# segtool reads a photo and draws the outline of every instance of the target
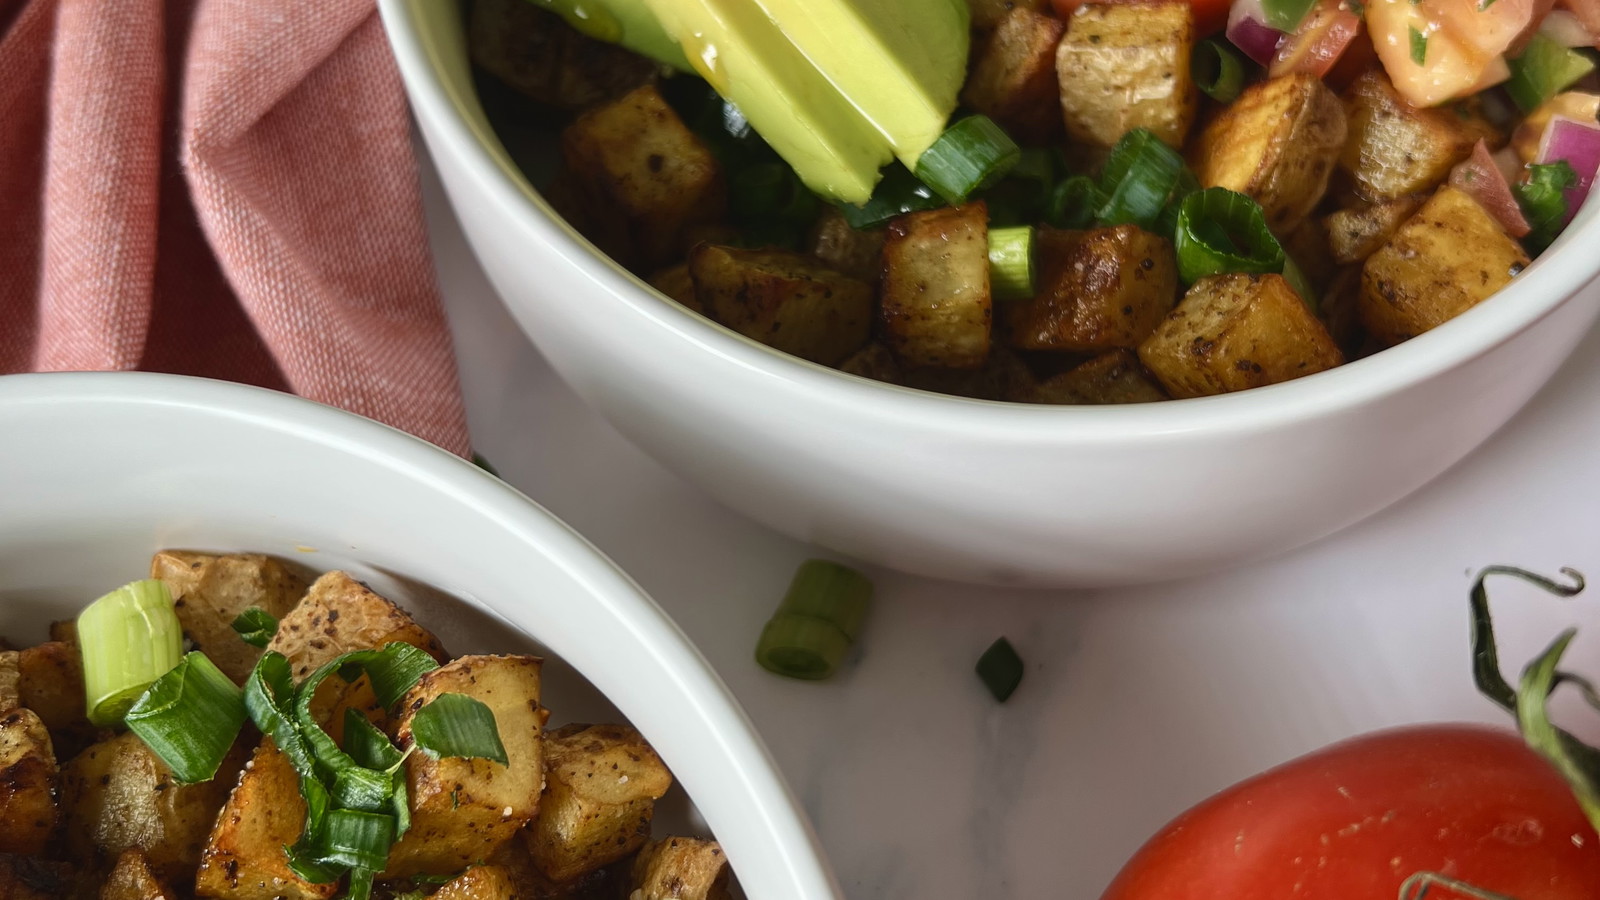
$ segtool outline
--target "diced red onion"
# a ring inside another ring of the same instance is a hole
[[[1231,7],[1225,34],[1229,41],[1248,57],[1264,67],[1271,62],[1284,33],[1265,24],[1267,18],[1260,0],[1237,0]]]
[[[1587,196],[1600,168],[1600,127],[1563,116],[1553,116],[1547,126],[1541,141],[1536,162],[1543,164],[1565,159],[1578,176],[1577,184],[1566,192],[1567,210],[1566,222],[1570,222]]]
[[[1539,26],[1539,33],[1565,47],[1571,48],[1593,46],[1595,40],[1573,12],[1563,9],[1556,9],[1549,12]]]
[[[1479,140],[1470,156],[1453,168],[1449,180],[1450,185],[1470,195],[1494,217],[1509,235],[1520,238],[1528,234],[1531,229],[1512,193],[1508,182],[1483,140]]]

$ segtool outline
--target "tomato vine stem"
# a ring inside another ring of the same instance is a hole
[[[1511,897],[1484,889],[1463,881],[1446,877],[1438,873],[1424,871],[1413,874],[1402,883],[1399,894],[1399,900],[1425,900],[1432,888],[1439,887],[1447,888],[1459,895],[1477,900],[1516,900]]]

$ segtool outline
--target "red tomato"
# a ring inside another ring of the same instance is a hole
[[[1410,875],[1427,870],[1522,900],[1594,900],[1600,896],[1600,842],[1562,778],[1514,734],[1475,726],[1433,725],[1378,732],[1325,748],[1245,781],[1209,799],[1174,820],[1135,855],[1102,898],[1110,900],[1393,900]],[[1428,895],[1455,900],[1454,892],[1434,889]]]
[[[1226,25],[1231,4],[1230,0],[1190,0],[1196,22],[1198,36],[1203,37],[1222,31]],[[1075,9],[1092,0],[1050,0],[1058,16],[1063,19],[1069,19]]]
[[[1274,78],[1291,73],[1304,72],[1322,78],[1331,70],[1360,32],[1362,23],[1360,17],[1338,0],[1321,0],[1312,9],[1298,30],[1280,43],[1275,57],[1269,67],[1268,76]]]

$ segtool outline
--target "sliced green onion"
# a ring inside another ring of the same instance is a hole
[[[278,619],[259,607],[252,606],[243,611],[232,623],[232,627],[244,642],[259,648],[265,648],[276,634],[278,627]]]
[[[241,690],[202,653],[192,652],[184,656],[178,665],[153,683],[125,714],[124,723],[170,768],[181,783],[192,784],[211,780],[235,742],[247,716]]]
[[[488,759],[503,765],[509,765],[505,749],[500,739],[494,714],[484,703],[466,695],[455,693],[445,693],[436,697],[414,713],[411,725],[412,735],[417,747],[435,758],[450,757]]]
[[[405,755],[394,746],[388,737],[357,709],[347,708],[345,715],[343,748],[360,767],[381,772],[392,772],[400,765]]]
[[[1183,201],[1178,212],[1174,241],[1180,275],[1187,285],[1205,277],[1227,273],[1267,273],[1282,272],[1286,258],[1283,249],[1268,227],[1261,207],[1247,196],[1221,188],[1210,188],[1192,194]]]
[[[729,201],[731,212],[742,221],[777,221],[809,224],[815,218],[818,202],[816,197],[800,180],[798,176],[788,164],[779,161],[752,165],[734,172],[729,180]]]
[[[179,664],[183,654],[181,625],[175,613],[173,601],[164,583],[156,578],[130,583],[98,599],[78,616],[77,627],[83,662],[87,716],[96,727],[114,726],[152,683]]]
[[[1182,203],[1187,197],[1201,189],[1197,177],[1186,167],[1182,172],[1170,198],[1153,227],[1153,232],[1170,239],[1176,231],[1178,214]]]
[[[394,776],[367,768],[351,767],[336,773],[330,796],[336,808],[388,814],[394,792]]]
[[[1534,254],[1542,252],[1561,234],[1567,214],[1566,191],[1577,184],[1578,178],[1575,170],[1565,159],[1553,163],[1528,165],[1525,180],[1513,185],[1512,190],[1530,226],[1530,233],[1523,238],[1524,245]]]
[[[932,190],[902,165],[895,163],[885,169],[883,177],[869,201],[861,207],[842,202],[837,207],[850,227],[861,230],[879,227],[896,217],[908,213],[938,208],[944,203]]]
[[[1044,220],[1055,228],[1080,229],[1088,226],[1093,222],[1096,212],[1106,203],[1106,198],[1094,180],[1080,175],[1063,180],[1050,191]]]
[[[808,680],[828,678],[837,668],[858,636],[870,605],[873,589],[871,581],[853,569],[830,561],[813,559],[807,561],[798,568],[783,602],[764,628],[756,650],[757,663],[776,674]]]
[[[319,667],[295,689],[294,720],[317,762],[331,777],[357,764],[317,722],[310,708],[315,693],[327,676],[336,672],[347,682],[357,681],[362,673],[367,675],[380,705],[391,708],[427,672],[437,667],[437,663],[428,653],[408,644],[393,641],[380,650],[357,651],[343,654]]]
[[[1530,113],[1595,69],[1595,62],[1585,54],[1567,47],[1545,35],[1536,33],[1529,41],[1521,55],[1507,62],[1512,75],[1504,84],[1507,93],[1525,113]]]
[[[1319,299],[1313,286],[1308,278],[1291,257],[1286,255],[1283,268],[1281,273],[1290,286],[1300,297],[1305,304],[1314,312],[1318,310]]]
[[[1243,87],[1245,70],[1242,58],[1229,44],[1215,38],[1209,38],[1196,45],[1191,60],[1191,74],[1199,89],[1212,99],[1221,103],[1229,103],[1237,98]]]
[[[350,879],[344,900],[367,900],[371,896],[376,870],[364,868],[353,868],[350,873]]]
[[[1279,31],[1292,34],[1297,30],[1317,0],[1262,0],[1261,5],[1267,25]]]
[[[1415,27],[1411,25],[1409,32],[1410,60],[1418,66],[1424,65],[1426,58],[1428,42],[1428,37]]]
[[[244,704],[250,719],[262,733],[270,737],[302,779],[314,778],[314,760],[294,721],[292,708],[294,693],[291,666],[286,657],[275,651],[267,651],[257,663],[246,682],[243,693]]]
[[[916,177],[951,204],[962,204],[973,192],[998,182],[1018,161],[1021,150],[999,126],[986,116],[975,115],[962,119],[951,126],[917,159]]]
[[[976,673],[998,702],[1004,703],[1016,690],[1024,674],[1024,665],[1020,657],[1007,639],[1001,636],[980,657],[975,667]]]
[[[1153,227],[1180,179],[1185,167],[1181,155],[1147,129],[1135,129],[1119,140],[1108,157],[1101,176],[1101,190],[1108,196],[1095,216],[1102,226],[1133,224],[1147,230]]]
[[[386,867],[389,850],[394,842],[395,824],[391,815],[347,809],[333,809],[328,814],[322,839],[323,851],[322,858],[328,862],[358,869],[382,870]]]
[[[1034,253],[1035,249],[1035,229],[1029,226],[990,228],[989,233],[989,256],[991,291],[993,298],[1002,301],[1031,298],[1035,293]]]
[[[301,835],[294,845],[284,848],[288,863],[297,876],[311,883],[323,884],[335,882],[343,873],[344,867],[327,863],[322,857],[328,815],[331,811],[331,799],[326,788],[315,778],[301,778],[300,789],[307,808],[307,816]]]

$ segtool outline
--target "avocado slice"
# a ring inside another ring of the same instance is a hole
[[[535,5],[561,16],[571,27],[595,39],[619,45],[686,73],[693,71],[678,43],[669,36],[644,0],[528,0]]]

